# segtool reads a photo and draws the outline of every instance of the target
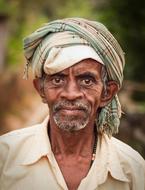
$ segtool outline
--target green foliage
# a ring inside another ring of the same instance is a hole
[[[10,8],[7,4],[5,0],[0,0],[0,15],[7,15],[9,11]]]
[[[132,97],[134,100],[139,102],[144,103],[145,97],[145,91],[141,91],[141,92],[137,90],[133,92]],[[144,108],[145,110],[145,107]]]
[[[0,16],[11,17],[13,17],[14,14],[15,16],[17,4],[15,2],[7,0],[0,0]]]
[[[144,74],[145,66],[144,62],[145,58],[145,5],[145,1],[143,0],[137,0],[139,1],[131,0],[123,0],[119,1],[113,0],[109,0],[109,3],[105,6],[100,8],[99,17],[110,29],[121,43],[124,50],[126,54],[126,68],[125,72],[126,78],[131,79],[137,81],[145,82],[145,72]]]
[[[85,0],[78,0],[74,1],[68,0],[70,1],[66,1],[66,2],[63,7],[62,6],[59,10],[58,8],[58,17],[64,18],[65,17],[78,17],[91,18],[92,18],[92,20],[94,15],[92,10],[93,8],[93,7],[91,3],[91,1]]]
[[[29,15],[28,21],[26,18],[25,22],[21,23],[21,25],[19,25],[17,32],[15,30],[14,34],[10,38],[8,46],[9,52],[8,50],[7,61],[9,66],[14,68],[18,67],[18,65],[22,64],[24,56],[23,57],[22,41],[24,37],[33,31],[37,29],[41,24],[49,20],[44,16],[40,14],[38,18],[36,18],[33,14]]]

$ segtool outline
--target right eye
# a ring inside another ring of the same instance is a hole
[[[51,79],[53,80],[51,80],[53,84],[59,86],[57,85],[62,85],[64,83],[64,79],[63,78],[59,76],[55,76],[55,77]]]

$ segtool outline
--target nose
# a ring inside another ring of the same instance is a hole
[[[62,91],[61,94],[61,98],[64,98],[69,100],[73,100],[82,98],[83,94],[83,92],[82,92],[80,87],[79,87],[75,81],[69,81],[65,87]]]

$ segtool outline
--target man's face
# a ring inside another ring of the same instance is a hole
[[[79,130],[89,125],[94,123],[96,117],[97,111],[100,106],[101,102],[101,98],[103,93],[103,83],[101,79],[101,70],[102,66],[95,61],[91,59],[87,59],[80,62],[71,67],[53,75],[46,75],[44,82],[44,92],[46,101],[48,104],[50,112],[50,122],[52,121],[54,123],[60,128],[66,131],[72,131]]]

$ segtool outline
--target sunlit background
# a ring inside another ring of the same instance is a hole
[[[33,88],[32,81],[32,75],[30,72],[30,79],[26,81],[22,79],[25,60],[23,55],[22,40],[25,36],[29,34],[39,27],[44,23],[57,19],[67,17],[82,17],[101,22],[106,25],[120,43],[125,53],[126,61],[126,65],[124,74],[125,78],[122,89],[119,94],[122,105],[123,114],[121,121],[120,132],[117,137],[130,145],[135,149],[140,152],[143,157],[145,157],[145,1],[143,0],[89,0],[0,0],[0,77],[0,133],[1,135],[9,131],[27,126],[41,121],[47,115],[47,107],[41,103],[41,100]]]

